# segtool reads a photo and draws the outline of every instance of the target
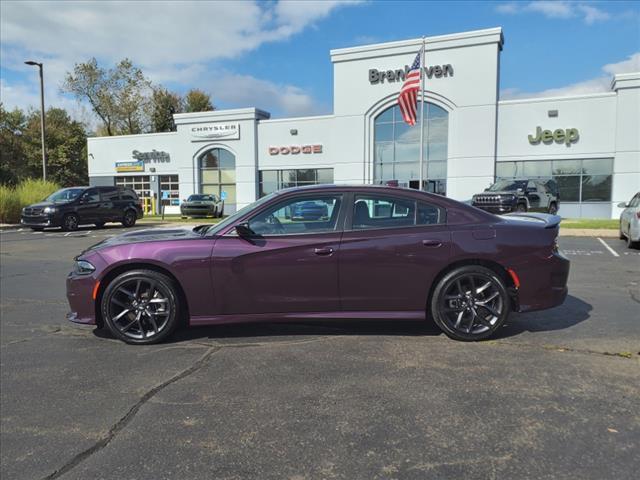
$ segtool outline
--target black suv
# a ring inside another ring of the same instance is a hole
[[[120,222],[126,227],[133,227],[137,220],[143,217],[142,205],[135,192],[131,189],[120,187],[71,187],[62,189],[52,194],[42,202],[23,208],[21,218],[21,224],[30,227],[34,230],[41,230],[48,227],[61,227],[66,231],[76,230],[81,224],[95,224],[98,228],[102,228],[106,222]]]
[[[549,213],[553,214],[557,213],[559,206],[559,195],[557,185],[554,179],[506,179],[499,180],[481,194],[472,195],[472,205],[476,207],[492,213],[499,214],[514,212],[525,212],[529,211]]]

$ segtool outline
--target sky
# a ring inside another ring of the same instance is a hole
[[[64,1],[31,2],[3,0],[0,4],[0,98],[5,108],[39,108],[39,82],[36,68],[23,65],[25,60],[44,62],[46,105],[67,108],[76,119],[92,123],[90,109],[59,91],[66,71],[94,56],[102,66],[109,67],[128,56],[153,82],[182,93],[197,87],[211,94],[216,108],[257,107],[270,112],[274,118],[332,113],[333,91],[332,66],[328,52],[332,49],[502,26],[505,43],[501,58],[501,99],[591,93],[608,90],[613,74],[640,70],[640,1],[554,1],[448,2],[330,0],[316,1],[182,1],[104,2]]]

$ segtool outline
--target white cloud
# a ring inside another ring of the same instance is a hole
[[[538,92],[523,92],[516,88],[508,88],[501,91],[500,94],[501,99],[531,98],[544,97],[567,96],[606,92],[610,90],[612,76],[619,73],[640,72],[640,52],[636,52],[624,60],[616,63],[607,64],[602,67],[603,74],[596,77],[561,87],[549,89]]]
[[[548,18],[560,19],[578,18],[582,19],[586,24],[590,25],[596,22],[609,20],[612,16],[604,10],[586,2],[580,1],[558,0],[536,0],[529,2],[510,2],[498,4],[494,9],[499,13],[512,15],[531,12],[539,13]]]
[[[295,86],[286,84],[280,84],[246,75],[233,74],[228,72],[217,76],[211,83],[209,90],[216,92],[215,102],[217,97],[227,103],[231,103],[239,107],[246,107],[255,106],[270,111],[278,111],[293,116],[302,116],[325,113],[329,110],[328,106],[318,105],[312,97],[303,90]]]
[[[201,87],[201,79],[213,76],[223,61],[240,57],[266,43],[286,40],[328,16],[340,6],[360,3],[354,0],[261,2],[257,1],[190,1],[174,2],[154,1],[52,2],[3,0],[0,4],[0,58],[4,69],[26,78],[28,68],[22,62],[30,57],[45,63],[45,79],[49,101],[64,101],[57,91],[66,71],[72,70],[74,64],[95,57],[103,64],[110,65],[127,56],[155,82],[168,82],[186,87]],[[2,95],[7,104],[27,106],[38,96],[37,85],[17,83],[13,75],[10,81],[5,78],[2,84]],[[279,103],[293,110],[302,110],[308,96],[295,87],[289,86],[290,99]],[[220,98],[220,93],[214,90],[212,94]]]

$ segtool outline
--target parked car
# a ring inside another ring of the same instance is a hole
[[[199,325],[301,319],[408,319],[420,321],[430,318],[451,338],[468,341],[488,338],[500,328],[512,310],[523,312],[545,309],[561,304],[566,297],[569,262],[556,248],[560,216],[530,213],[497,216],[441,196],[415,190],[374,186],[317,186],[283,190],[266,196],[215,225],[133,231],[109,238],[76,256],[75,267],[67,279],[67,295],[71,310],[67,317],[73,322],[103,326],[119,339],[131,344],[150,344],[167,338],[180,324]],[[329,215],[323,221],[286,221],[286,211],[306,202],[325,204]]]
[[[309,201],[298,204],[292,209],[291,218],[294,221],[306,221],[319,220],[328,218],[328,208],[326,203]]]
[[[29,227],[36,231],[51,227],[62,227],[63,230],[72,231],[84,224],[92,224],[101,229],[108,222],[121,222],[124,227],[133,227],[137,220],[143,217],[143,211],[141,203],[134,191],[128,188],[120,187],[84,187],[65,188],[53,193],[43,201],[23,208],[21,216],[21,224]]]
[[[224,204],[216,195],[210,194],[195,194],[189,196],[180,206],[181,214],[184,218],[188,216],[195,217],[204,217],[209,216],[218,217],[222,217]]]
[[[620,239],[626,240],[629,248],[636,248],[640,246],[640,191],[631,200],[628,204],[624,202],[619,203],[617,207],[625,209],[621,212],[620,219]]]
[[[499,180],[490,187],[486,189],[484,193],[473,195],[471,204],[476,207],[495,214],[502,214],[512,212],[541,212],[553,214],[557,213],[559,206],[559,194],[557,184],[554,179],[515,179],[511,180]]]

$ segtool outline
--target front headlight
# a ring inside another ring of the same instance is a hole
[[[54,213],[55,213],[56,209],[55,207],[45,207],[43,211],[44,211],[45,214]]]
[[[74,273],[80,275],[86,275],[90,274],[95,271],[95,267],[89,262],[85,260],[76,260],[74,267]]]

